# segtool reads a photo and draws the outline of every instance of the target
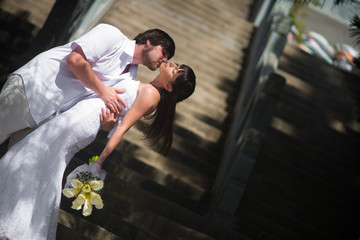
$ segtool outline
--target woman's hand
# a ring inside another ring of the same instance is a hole
[[[102,108],[101,111],[102,111],[100,114],[100,128],[105,131],[109,132],[114,126],[118,119],[118,114],[111,111],[107,107],[106,109]]]

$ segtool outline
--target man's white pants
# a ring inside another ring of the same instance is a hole
[[[30,112],[22,78],[18,75],[11,75],[6,82],[1,91],[0,96],[0,144],[4,142],[9,136],[18,131],[23,130],[29,128],[34,128],[36,124]]]

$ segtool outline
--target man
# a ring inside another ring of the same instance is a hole
[[[53,48],[40,54],[10,75],[0,94],[0,144],[4,142],[8,137],[18,131],[29,128],[34,129],[39,125],[53,117],[58,113],[65,111],[90,94],[96,92],[110,110],[115,113],[119,113],[122,109],[120,104],[127,105],[117,94],[123,91],[110,87],[127,77],[136,78],[138,64],[143,64],[153,71],[173,56],[175,51],[175,43],[167,33],[157,29],[149,30],[136,36],[134,40],[130,40],[116,28],[107,24],[100,24],[93,29],[76,40],[62,46]]]

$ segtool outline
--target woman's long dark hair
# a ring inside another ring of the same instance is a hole
[[[168,153],[171,147],[172,141],[173,121],[174,123],[176,104],[179,102],[189,97],[194,91],[196,83],[195,79],[196,79],[195,75],[192,69],[186,65],[180,65],[180,69],[182,69],[185,71],[181,71],[181,75],[178,76],[172,86],[172,93],[164,90],[160,93],[161,97],[155,112],[151,117],[153,120],[151,124],[144,129],[147,135],[146,138],[149,138],[152,142],[154,146],[159,143],[161,147],[160,151],[165,155]]]

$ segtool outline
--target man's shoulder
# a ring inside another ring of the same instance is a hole
[[[127,38],[121,31],[120,29],[115,26],[109,24],[103,23],[101,23],[97,25],[94,29],[98,29],[103,31],[107,31],[117,33]]]

